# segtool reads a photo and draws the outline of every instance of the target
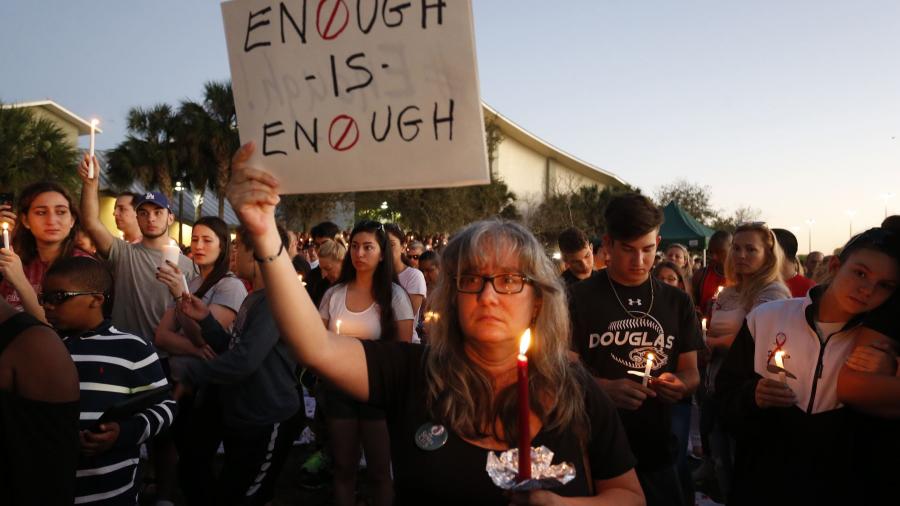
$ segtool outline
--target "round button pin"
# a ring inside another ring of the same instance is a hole
[[[433,451],[438,449],[445,445],[449,438],[449,434],[446,428],[441,425],[428,422],[420,426],[417,430],[415,436],[415,442],[418,447],[427,451]]]

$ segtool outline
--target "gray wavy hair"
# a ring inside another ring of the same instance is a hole
[[[443,267],[430,308],[441,316],[429,329],[430,351],[426,358],[427,408],[430,415],[465,438],[476,439],[491,436],[515,446],[518,437],[515,383],[495,394],[491,376],[472,362],[464,350],[465,339],[459,321],[455,278],[458,274],[475,270],[512,252],[518,255],[520,272],[532,280],[540,308],[532,325],[532,344],[528,352],[530,370],[529,387],[532,410],[539,416],[546,431],[573,430],[583,442],[589,435],[589,421],[586,414],[583,385],[588,377],[582,366],[569,360],[570,336],[570,323],[565,290],[557,271],[536,238],[523,226],[513,222],[490,220],[473,223],[454,236],[442,254]],[[498,419],[503,430],[498,432]]]

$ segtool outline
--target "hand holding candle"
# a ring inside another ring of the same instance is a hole
[[[526,329],[520,340],[519,354],[517,358],[518,415],[519,445],[518,481],[523,481],[531,479],[531,450],[530,427],[530,406],[528,384],[528,359],[525,354],[530,346],[531,336],[530,329]]]

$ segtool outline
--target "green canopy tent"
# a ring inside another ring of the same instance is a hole
[[[715,231],[702,224],[673,201],[664,207],[664,222],[660,229],[661,241],[660,248],[665,249],[669,244],[680,243],[691,249],[698,249],[703,251],[705,265],[705,252],[709,239]]]

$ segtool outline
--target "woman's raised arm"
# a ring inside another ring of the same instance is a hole
[[[357,399],[367,401],[369,396],[367,364],[362,344],[358,339],[334,334],[327,331],[315,306],[298,279],[287,252],[287,245],[282,244],[276,227],[275,208],[279,201],[279,182],[271,174],[250,165],[248,161],[255,148],[252,142],[241,147],[232,159],[232,174],[228,189],[228,198],[241,222],[253,238],[253,249],[264,278],[267,297],[283,339],[294,351],[299,361]]]

